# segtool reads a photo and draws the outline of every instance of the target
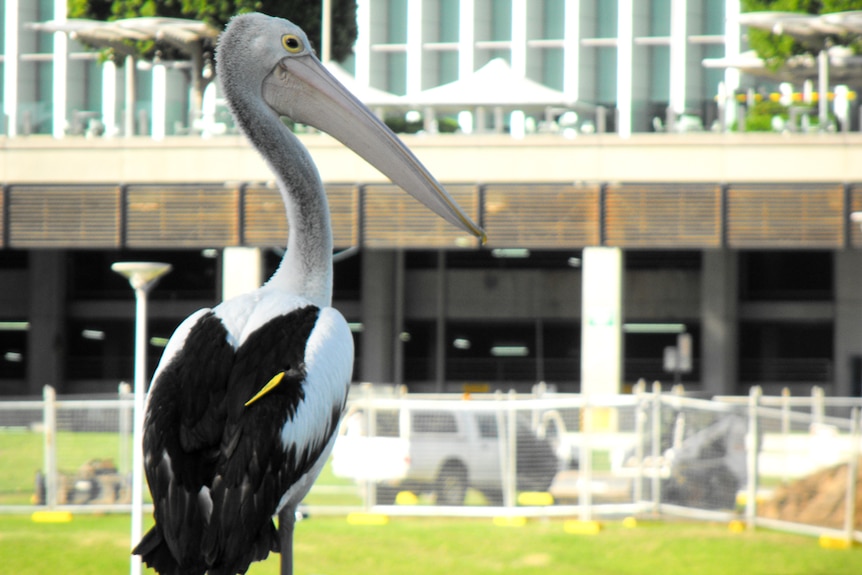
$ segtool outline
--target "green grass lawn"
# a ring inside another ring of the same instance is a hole
[[[342,517],[314,517],[298,524],[296,534],[296,571],[298,575],[328,575],[364,573],[382,575],[409,573],[419,575],[446,573],[473,574],[520,573],[599,575],[653,574],[744,575],[856,575],[862,571],[862,547],[849,550],[822,550],[815,538],[768,531],[731,534],[726,525],[682,522],[641,522],[637,528],[628,529],[616,522],[609,522],[598,536],[564,534],[561,520],[535,520],[522,527],[497,527],[489,520],[465,519],[418,519],[394,518],[385,526],[352,526]],[[20,575],[91,574],[124,573],[128,571],[129,518],[122,515],[96,516],[80,515],[67,524],[34,524],[28,516],[0,516],[0,555],[3,572]],[[273,554],[268,561],[252,565],[251,575],[277,575],[279,557]]]

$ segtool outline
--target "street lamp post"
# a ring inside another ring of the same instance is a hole
[[[111,266],[112,270],[126,278],[134,290],[136,302],[134,372],[133,419],[133,453],[131,511],[131,544],[133,548],[140,540],[142,536],[143,506],[143,454],[142,441],[144,410],[144,399],[146,383],[147,305],[147,295],[161,277],[171,270],[171,264],[152,262],[118,262]],[[133,554],[131,561],[131,575],[139,575],[142,569],[141,558]]]

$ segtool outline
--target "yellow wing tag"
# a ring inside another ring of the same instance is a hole
[[[262,397],[276,387],[282,380],[285,375],[285,371],[281,371],[269,380],[258,393],[243,405],[247,407]]]

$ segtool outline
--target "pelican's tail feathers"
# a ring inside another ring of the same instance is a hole
[[[206,571],[206,566],[181,566],[171,552],[161,532],[157,527],[152,527],[144,536],[131,553],[141,556],[144,563],[161,575],[203,575]]]

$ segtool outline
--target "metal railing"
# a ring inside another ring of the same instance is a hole
[[[764,396],[756,386],[748,397],[718,397],[711,400],[688,398],[679,386],[668,392],[656,382],[649,390],[642,380],[629,395],[587,396],[549,392],[540,384],[529,394],[409,394],[396,387],[355,385],[333,456],[303,504],[314,514],[337,514],[361,511],[393,515],[503,517],[576,517],[588,522],[607,516],[674,516],[713,521],[735,521],[750,528],[759,526],[862,542],[862,525],[854,523],[859,466],[861,398],[828,398],[817,388],[811,396]],[[129,512],[130,504],[132,400],[125,385],[115,397],[58,397],[47,387],[42,400],[0,401],[0,512],[27,512],[43,508],[79,512]],[[825,498],[836,503],[827,509],[819,503]]]

